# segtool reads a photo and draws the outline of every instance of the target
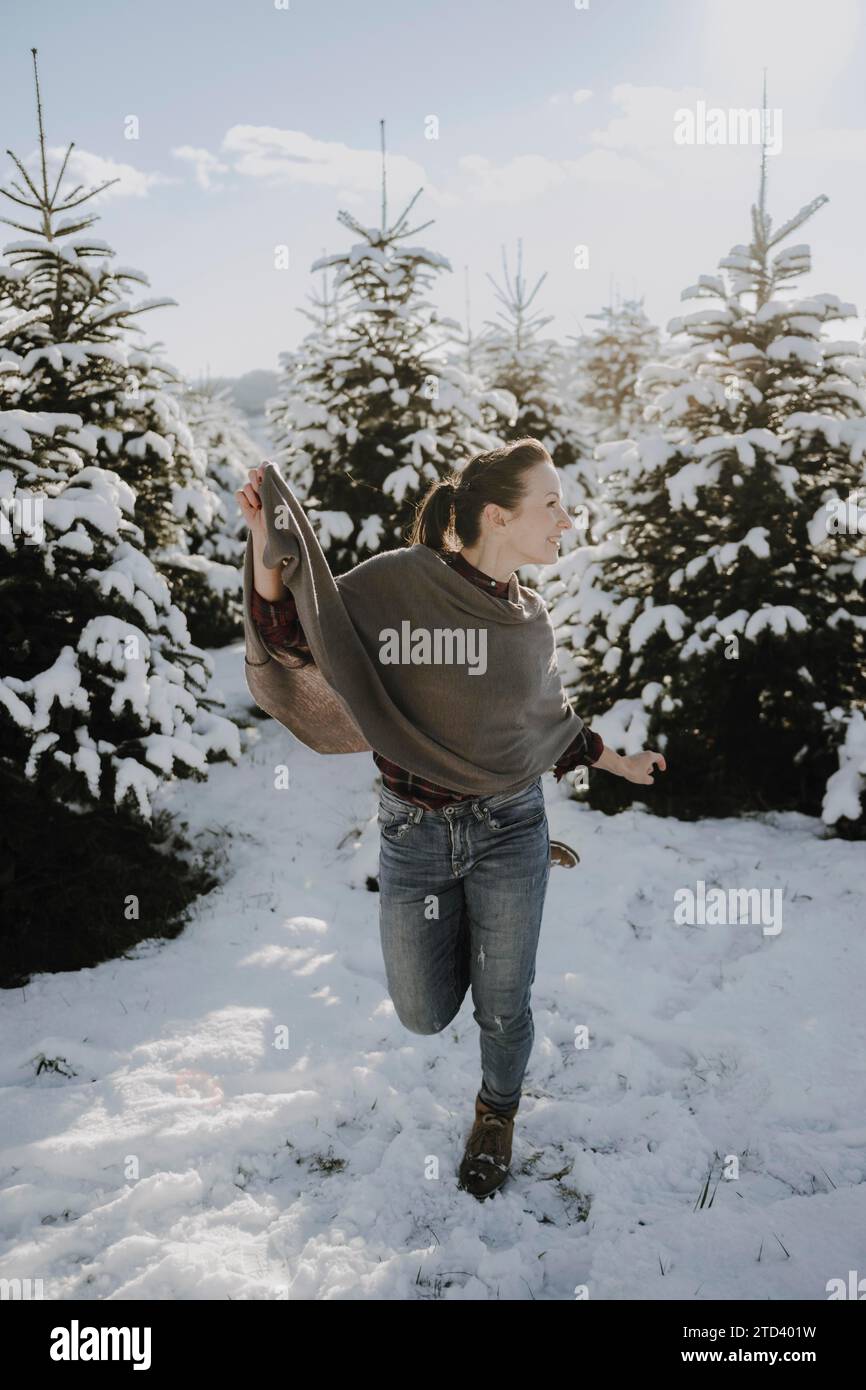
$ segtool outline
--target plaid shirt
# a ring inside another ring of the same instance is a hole
[[[253,587],[251,599],[252,616],[261,639],[276,660],[287,658],[285,664],[295,666],[309,664],[313,659],[298,617],[294,599],[289,590],[283,599],[268,602]],[[382,777],[383,784],[403,799],[426,808],[435,809],[464,800],[472,800],[472,796],[442,787],[406,770],[374,750],[373,757]],[[602,738],[585,725],[552,768],[558,782],[566,772],[580,766],[590,766],[598,760],[604,748]],[[458,552],[442,552],[442,558],[467,579],[503,599],[508,599],[509,581],[496,581],[469,562]]]

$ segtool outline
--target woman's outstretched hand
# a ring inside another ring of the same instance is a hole
[[[666,762],[664,756],[659,752],[652,750],[644,750],[638,753],[622,757],[623,776],[631,782],[648,785],[655,785],[652,773],[653,769],[656,763],[661,771],[666,771]]]

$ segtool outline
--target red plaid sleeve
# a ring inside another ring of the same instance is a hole
[[[278,600],[266,600],[253,588],[251,596],[251,613],[261,640],[277,661],[283,656],[293,658],[285,664],[293,666],[303,665],[312,662],[312,655],[297,614],[295,601],[291,593],[287,591],[286,596]]]
[[[579,766],[590,766],[596,762],[601,755],[605,746],[600,735],[591,730],[588,726],[584,725],[570,745],[556,762],[553,770],[557,783],[568,772]]]

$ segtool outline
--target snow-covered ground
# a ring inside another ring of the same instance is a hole
[[[270,720],[259,723],[240,766],[214,768],[207,784],[178,786],[167,801],[205,844],[219,843],[227,877],[178,940],[145,942],[130,958],[81,972],[42,976],[0,999],[1,1150],[0,1277],[43,1278],[45,1298],[575,1299],[827,1299],[826,1281],[866,1273],[866,1078],[864,1064],[864,845],[823,840],[821,823],[797,815],[685,824],[634,811],[609,819],[569,800],[566,788],[545,777],[551,834],[579,848],[581,864],[552,868],[533,994],[536,1039],[516,1124],[512,1176],[494,1199],[482,1204],[455,1185],[480,1076],[478,1032],[468,995],[454,1023],[438,1036],[415,1036],[401,1027],[387,994],[378,935],[378,896],[366,884],[378,865],[375,770],[370,754],[318,758]],[[783,926],[675,924],[673,893],[698,882],[782,890]],[[246,702],[241,646],[216,653],[221,687],[235,706]],[[35,1069],[38,1055],[65,1058],[71,1077]],[[292,789],[274,789],[274,766],[290,766]],[[694,1210],[711,1168],[712,1205]],[[739,1175],[716,1182],[733,1154]],[[581,1025],[588,1027],[589,1046],[574,1046]]]

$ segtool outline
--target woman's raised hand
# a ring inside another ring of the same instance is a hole
[[[264,464],[249,471],[249,482],[235,493],[244,519],[248,526],[253,538],[254,545],[260,553],[264,548],[267,536],[260,489],[264,474]]]
[[[285,588],[280,577],[281,565],[266,567],[263,559],[267,536],[267,531],[260,491],[264,473],[264,464],[249,471],[249,483],[235,493],[244,519],[248,525],[252,541],[253,583],[260,596],[272,602],[285,597]]]

